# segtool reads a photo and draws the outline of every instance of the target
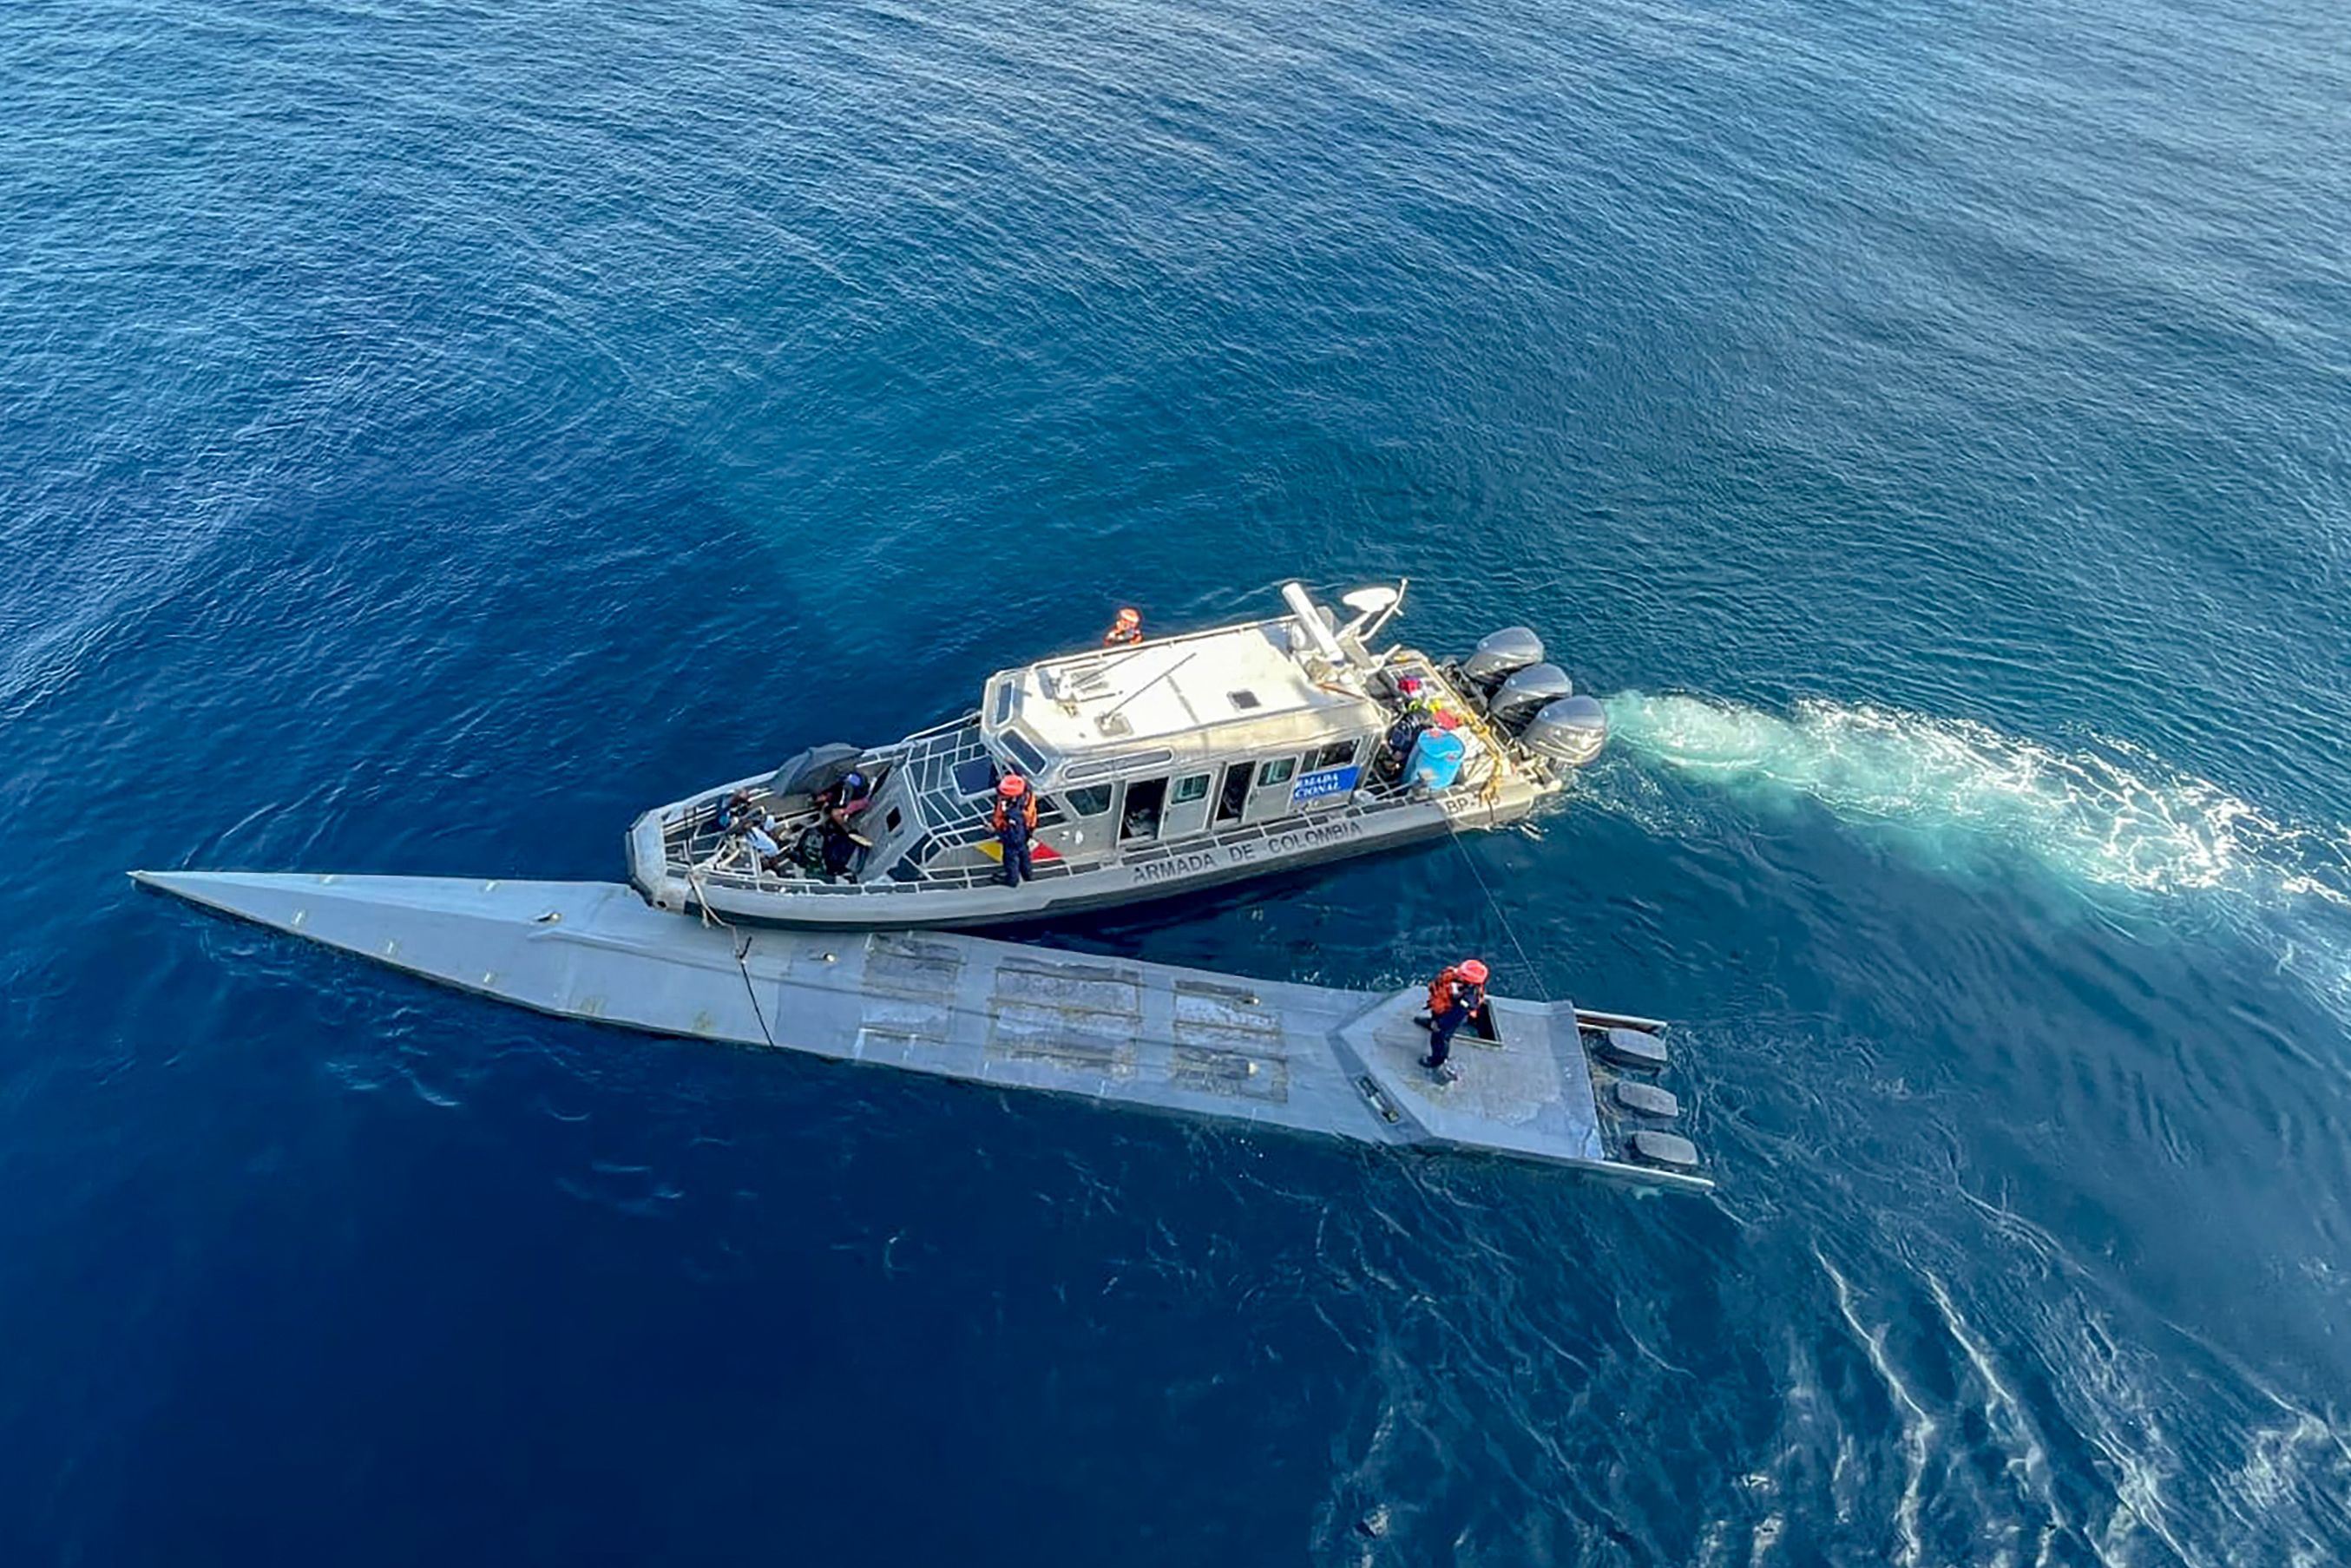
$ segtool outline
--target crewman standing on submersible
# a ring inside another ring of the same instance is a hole
[[[1141,616],[1138,609],[1129,606],[1119,609],[1112,625],[1102,639],[1104,646],[1111,647],[1138,643],[1144,640]]]
[[[1451,1082],[1458,1077],[1458,1070],[1450,1066],[1447,1060],[1453,1034],[1487,1007],[1485,988],[1489,973],[1487,964],[1473,957],[1445,969],[1430,984],[1428,992],[1430,1051],[1420,1062],[1438,1082]]]
[[[1008,774],[1000,781],[990,822],[1002,852],[1003,881],[1007,885],[1017,886],[1025,879],[1034,881],[1030,844],[1039,819],[1038,799],[1025,779],[1017,774]]]

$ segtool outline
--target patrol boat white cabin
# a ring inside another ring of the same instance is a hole
[[[629,832],[631,882],[657,907],[792,926],[974,927],[1129,904],[1522,818],[1605,744],[1605,717],[1520,626],[1496,632],[1458,663],[1372,642],[1401,605],[1405,584],[1348,593],[1344,623],[1291,582],[1280,617],[1049,658],[992,675],[977,712],[885,746],[819,746],[781,767],[644,813]],[[1000,779],[1017,771],[1039,795],[1032,881],[1008,886],[990,819]],[[852,819],[855,849],[829,872],[822,857],[821,801],[853,769],[870,789]],[[1395,748],[1437,711],[1450,716],[1458,747]]]

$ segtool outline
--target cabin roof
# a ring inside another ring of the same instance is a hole
[[[1013,721],[1049,751],[1067,759],[1120,750],[1148,741],[1241,752],[1364,732],[1381,719],[1377,704],[1334,683],[1317,682],[1290,647],[1293,622],[1286,618],[1059,657],[1000,673],[988,683],[982,719],[991,738]]]

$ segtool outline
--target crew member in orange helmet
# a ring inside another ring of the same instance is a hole
[[[1142,623],[1139,611],[1129,605],[1119,610],[1112,626],[1103,636],[1104,646],[1116,646],[1138,643],[1143,640]]]
[[[1431,1052],[1420,1061],[1438,1082],[1450,1082],[1458,1077],[1458,1070],[1450,1066],[1447,1060],[1453,1034],[1487,1007],[1485,987],[1489,972],[1486,963],[1473,957],[1446,968],[1430,983],[1428,994]]]
[[[1019,774],[1008,774],[1000,780],[990,822],[1002,851],[1003,880],[1007,885],[1018,886],[1023,879],[1034,880],[1029,845],[1040,819],[1037,795]]]

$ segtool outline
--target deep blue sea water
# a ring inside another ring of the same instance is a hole
[[[14,1563],[2338,1563],[2351,1552],[2351,21],[2316,0],[1918,0],[820,5],[764,0],[12,0],[0,42],[0,1562]],[[1653,1201],[1538,1170],[1386,1155],[601,1031],[501,1010],[132,893],[133,864],[611,878],[634,812],[820,738],[886,738],[967,705],[988,670],[1091,635],[1123,600],[1167,627],[1263,612],[1287,575],[1331,587],[1409,573],[1411,635],[1440,650],[1526,620],[1613,711],[1614,748],[1540,830],[1468,844],[1496,902],[1441,848],[1036,936],[1254,974],[1393,986],[1465,949],[1498,956],[1504,988],[1667,1015],[1717,1198]]]

